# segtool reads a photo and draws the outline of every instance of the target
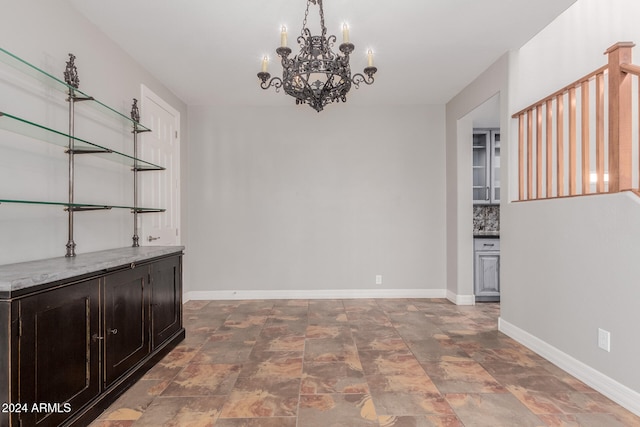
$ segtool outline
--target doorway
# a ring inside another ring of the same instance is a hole
[[[496,94],[471,112],[470,119],[473,128],[472,149],[472,186],[473,220],[472,224],[474,261],[473,284],[475,302],[500,302],[500,204],[501,192],[500,183],[501,179],[500,156],[500,95]]]

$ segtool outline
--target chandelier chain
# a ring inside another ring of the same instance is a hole
[[[321,35],[326,38],[327,30],[325,24],[324,14],[322,0],[307,0],[306,8],[301,31],[301,35],[304,39],[305,35],[305,29],[307,29],[308,16],[309,12],[309,5],[312,3],[319,6],[319,11],[321,30]]]

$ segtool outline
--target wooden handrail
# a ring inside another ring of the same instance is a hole
[[[640,66],[639,66],[632,64],[628,64],[624,63],[626,64],[620,64],[620,67],[622,71],[628,73],[633,74],[637,76],[640,76]]]
[[[598,74],[606,72],[608,68],[608,64],[603,66],[568,85],[537,102],[523,109],[512,115],[512,118],[516,118],[520,115],[540,105],[545,104],[549,100],[553,100],[559,96],[568,92],[570,88],[575,88],[581,86],[583,82],[589,81]]]

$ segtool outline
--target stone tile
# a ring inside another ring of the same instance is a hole
[[[88,425],[91,427],[131,427],[135,421],[131,420],[106,420],[98,419]]]
[[[258,346],[265,351],[303,351],[305,344],[305,332],[306,326],[300,330],[297,330],[290,325],[286,324],[280,324],[263,328],[260,334],[256,340],[256,346]]]
[[[215,332],[207,337],[209,342],[226,341],[253,343],[257,340],[262,330],[263,325],[250,325],[240,328],[236,326],[226,326],[224,325],[214,331]]]
[[[370,396],[366,394],[323,394],[321,395],[301,395],[298,416],[298,425],[306,427],[368,427],[379,426],[377,419],[376,409]]]
[[[347,325],[333,324],[311,324],[306,327],[305,334],[306,339],[326,339],[337,340],[345,342],[351,342],[352,340],[351,330]]]
[[[228,394],[237,378],[241,369],[241,365],[233,364],[191,364],[178,374],[178,375],[164,391],[162,396],[206,396]]]
[[[162,380],[140,380],[130,388],[126,394],[120,397],[104,412],[98,418],[111,421],[124,421],[128,420],[133,421],[137,420],[144,412],[153,401],[167,386],[170,381]]]
[[[352,336],[359,351],[373,350],[402,351],[408,351],[408,347],[404,340],[393,327],[382,326],[367,324],[356,324],[351,327]]]
[[[211,427],[220,413],[220,410],[224,402],[224,397],[218,396],[211,397],[160,397],[156,399],[148,409],[135,423],[135,427],[159,427],[168,426]]]
[[[262,328],[268,319],[268,315],[259,315],[247,313],[237,313],[235,312],[230,315],[227,318],[224,322],[224,326],[228,328],[235,329],[243,329],[259,327]]]
[[[190,363],[205,364],[240,364],[248,360],[250,354],[254,347],[254,341],[234,341],[229,339],[225,339],[221,336],[216,336],[217,339],[211,339],[207,340],[195,355]]]
[[[305,341],[304,362],[351,362],[358,363],[358,354],[357,349],[352,339],[308,339]]]
[[[361,351],[359,354],[364,371],[366,375],[408,375],[424,373],[423,369],[412,353],[404,351]]]
[[[519,372],[505,375],[499,374],[494,374],[496,379],[505,386],[513,386],[520,387],[536,392],[553,393],[562,392],[569,393],[575,391],[573,388],[558,378],[551,375],[541,375],[536,372],[531,372],[527,376],[527,368],[521,367]]]
[[[338,393],[365,394],[369,392],[369,387],[360,366],[353,366],[343,362],[333,362],[329,363],[306,363],[303,368],[303,374],[301,386],[301,394],[317,394]]]
[[[558,401],[557,399],[545,393],[535,392],[522,387],[513,386],[509,386],[508,389],[511,393],[531,411],[536,414],[564,414],[563,410],[557,405]]]
[[[442,415],[453,415],[454,413],[451,407],[442,395],[438,394],[403,393],[397,392],[380,392],[372,391],[372,397],[377,410],[380,415],[395,415],[399,416],[408,415],[425,415],[429,414]]]
[[[456,415],[440,416],[433,415],[417,416],[386,416],[379,416],[380,427],[464,427]]]
[[[520,401],[510,394],[505,393],[503,394],[447,394],[446,399],[462,422],[467,427],[505,426],[532,427],[538,427],[544,425],[541,420],[524,406]]]
[[[154,366],[144,374],[144,379],[150,379],[171,380],[185,367],[192,362],[193,358],[198,354],[200,347],[194,347],[182,346],[176,348],[165,356],[159,363]]]
[[[324,325],[327,324],[346,324],[347,320],[346,312],[342,300],[313,300],[309,302],[308,320],[310,324]]]
[[[545,426],[550,427],[581,427],[576,417],[572,415],[558,414],[538,414],[537,416],[543,421]]]
[[[366,377],[370,389],[372,394],[377,393],[415,393],[429,395],[439,395],[440,392],[431,379],[423,372],[419,371],[411,374],[385,375],[370,375]]]
[[[471,357],[459,346],[452,340],[447,338],[445,339],[434,337],[415,341],[412,340],[408,342],[409,348],[419,362],[467,361],[472,361]]]
[[[262,418],[218,418],[215,424],[215,427],[296,427],[297,420],[296,417],[264,417]]]
[[[254,351],[251,354],[249,359],[244,363],[240,372],[240,377],[264,378],[262,377],[297,378],[302,378],[302,352],[296,352]]]
[[[636,417],[634,417],[633,423],[628,423],[626,419],[621,419],[612,414],[601,414],[597,413],[589,414],[582,413],[573,415],[577,421],[579,426],[584,427],[601,427],[605,426],[610,427],[622,427],[637,426],[640,419]]]
[[[479,364],[474,361],[470,362],[462,361],[464,362],[451,362],[423,363],[422,365],[428,375],[442,393],[507,393],[506,389]]]
[[[286,417],[295,416],[298,404],[300,383],[300,379],[284,379],[271,377],[259,378],[247,377],[238,379],[234,387],[228,397],[221,414],[221,418],[246,418],[269,417]]]

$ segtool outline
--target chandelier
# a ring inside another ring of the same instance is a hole
[[[280,57],[283,70],[283,78],[272,77],[268,71],[268,56],[263,58],[261,71],[257,75],[261,82],[260,86],[265,90],[273,86],[278,93],[281,87],[289,95],[296,99],[296,104],[308,104],[318,112],[322,111],[325,105],[334,102],[346,102],[346,96],[353,84],[357,89],[362,82],[371,85],[374,81],[373,77],[377,70],[373,65],[373,52],[368,50],[368,66],[363,70],[364,74],[358,73],[352,76],[349,61],[350,55],[354,49],[354,45],[349,42],[349,28],[343,23],[343,42],[339,47],[340,54],[335,54],[332,50],[337,38],[333,35],[328,36],[324,21],[323,0],[307,0],[306,8],[301,33],[297,40],[301,51],[290,59],[291,50],[287,45],[287,29],[282,26],[281,39],[281,46],[275,50]],[[319,7],[321,35],[312,35],[307,25],[307,19],[311,2]]]

